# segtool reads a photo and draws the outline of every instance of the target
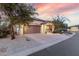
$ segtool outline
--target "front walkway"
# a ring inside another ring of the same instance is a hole
[[[44,34],[26,34],[28,35],[20,36],[19,37],[17,36],[18,37],[14,40],[10,40],[10,38],[2,39],[0,39],[0,55],[20,55],[18,56],[22,55],[20,56],[24,55],[28,55],[43,49],[58,43],[67,39],[73,36],[74,35],[76,34],[71,35],[59,34],[46,34],[48,35]],[[27,40],[28,39],[30,40]]]

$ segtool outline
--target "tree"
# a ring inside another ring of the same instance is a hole
[[[63,16],[58,16],[60,15],[57,16],[53,18],[53,22],[55,26],[55,30],[62,29],[67,29],[68,25],[68,24],[64,22],[69,21],[69,19]]]
[[[34,7],[29,4],[22,4],[14,3],[10,3],[6,4],[8,3],[2,3],[4,4],[0,4],[0,8],[2,12],[3,11],[4,12],[7,17],[8,15],[9,22],[10,22],[9,26],[11,31],[11,38],[12,40],[15,39],[14,30],[14,25],[19,24],[24,24],[22,25],[26,24],[30,24],[28,23],[34,20],[33,17],[33,15],[37,13],[35,13],[35,8],[32,8]]]

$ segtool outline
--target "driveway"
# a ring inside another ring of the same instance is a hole
[[[71,35],[66,34],[68,35],[65,34],[41,34],[37,33],[39,34],[27,34],[23,36],[16,36],[16,39],[15,40],[11,40],[10,37],[6,38],[0,39],[0,55],[6,55],[10,56],[8,55],[15,56],[20,56],[29,55],[36,52],[44,49],[48,47],[56,44],[65,40],[66,40],[76,34],[74,33]],[[30,40],[30,41],[29,42],[29,40]]]
[[[79,33],[76,33],[76,35],[69,39],[59,43],[47,48],[35,53],[34,53],[29,56],[79,56]]]

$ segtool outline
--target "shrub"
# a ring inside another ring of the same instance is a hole
[[[6,32],[8,31],[0,30],[0,38],[4,38],[7,37],[8,33]]]
[[[54,30],[53,34],[54,33],[60,33],[61,34],[67,31],[66,29],[60,29],[62,28]]]

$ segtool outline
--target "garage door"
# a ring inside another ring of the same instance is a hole
[[[40,33],[40,29],[42,29],[40,27],[42,26],[36,25],[30,25],[28,30],[27,33]]]

